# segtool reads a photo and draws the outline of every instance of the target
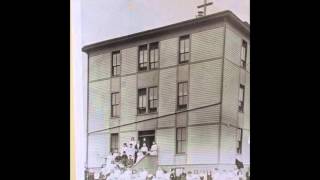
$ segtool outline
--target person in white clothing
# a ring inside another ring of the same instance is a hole
[[[146,143],[143,143],[143,146],[141,148],[142,153],[145,155],[146,155],[148,151],[148,146],[147,148]]]
[[[212,176],[213,180],[219,180],[220,179],[220,175],[218,167],[217,169],[216,167],[213,171]]]
[[[156,172],[156,179],[158,180],[162,180],[164,177],[164,173],[160,167],[158,167],[158,170]]]
[[[124,143],[122,147],[121,146],[121,151],[120,152],[122,157],[124,151],[125,152],[127,153],[127,148],[128,150],[127,143]]]
[[[193,179],[192,174],[191,170],[190,172],[189,170],[186,177],[186,180],[192,180]]]
[[[135,137],[131,137],[131,139],[129,143],[130,144],[134,145],[133,146],[133,148],[136,144],[136,142],[134,138]]]
[[[132,155],[130,156],[134,157],[135,151],[134,146],[133,148],[133,144],[130,143],[129,147],[127,148],[127,152],[126,152],[128,156]]]
[[[157,151],[158,149],[157,145],[153,140],[153,145],[151,147],[150,155],[155,156],[157,155]]]

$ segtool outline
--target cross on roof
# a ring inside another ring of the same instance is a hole
[[[207,3],[207,0],[204,0],[204,3],[201,5],[197,6],[197,8],[204,8],[203,15],[206,16],[206,10],[207,6],[209,6],[213,4],[213,2],[211,2]]]

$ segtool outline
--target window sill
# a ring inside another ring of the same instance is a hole
[[[138,70],[138,73],[143,73],[153,71],[159,70],[161,68],[157,68],[153,69],[141,70]]]
[[[184,153],[176,153],[175,156],[185,156],[186,155],[185,151]]]
[[[181,62],[180,60],[178,64],[181,65],[188,64],[190,62],[188,61],[183,61]]]
[[[119,119],[121,117],[119,116],[111,116],[110,119]]]
[[[111,78],[121,77],[121,74],[117,75],[112,75]]]
[[[157,115],[159,113],[157,112],[150,112],[148,113],[138,114],[135,116],[139,116],[152,115]]]
[[[177,109],[176,112],[183,112],[188,111],[188,108],[185,108],[181,109]]]

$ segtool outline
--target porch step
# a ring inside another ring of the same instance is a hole
[[[132,167],[132,170],[141,171],[144,169],[147,171],[149,172],[147,173],[155,174],[158,168],[158,156],[152,156],[146,155],[148,156],[144,156],[143,159],[142,159],[138,162]]]

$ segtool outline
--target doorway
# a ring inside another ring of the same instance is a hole
[[[150,150],[150,149],[152,145],[153,141],[155,141],[155,130],[150,130],[148,131],[139,131],[138,133],[139,147],[142,147],[143,143],[146,143],[147,146],[149,150]]]

